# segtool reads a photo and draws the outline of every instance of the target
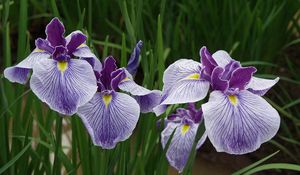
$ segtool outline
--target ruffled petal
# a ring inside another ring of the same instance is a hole
[[[223,50],[218,50],[220,51],[215,52],[212,56],[218,65],[219,66],[223,68],[232,61],[233,61],[233,60],[227,52]]]
[[[169,122],[164,130],[162,131],[161,136],[161,142],[164,149],[173,132],[174,134],[171,141],[166,154],[167,158],[168,162],[169,160],[170,165],[177,169],[180,173],[182,172],[189,157],[195,138],[199,124],[186,125],[178,123]],[[205,133],[199,141],[198,148],[200,147],[205,140],[206,136]],[[176,129],[175,133],[174,131]]]
[[[64,37],[65,29],[63,23],[57,18],[53,18],[50,22],[46,27],[46,31],[47,39],[53,47],[61,45],[64,46],[66,45],[66,41]]]
[[[207,48],[205,46],[201,48],[200,51],[201,62],[204,67],[205,73],[209,75],[211,75],[211,74],[213,70],[217,65],[216,61],[214,60],[212,56],[209,52]]]
[[[9,81],[18,83],[23,84],[24,84],[28,81],[30,70],[37,60],[42,59],[46,59],[50,57],[51,55],[46,52],[46,51],[38,49],[35,49],[30,55],[18,64],[14,66],[6,68],[4,71],[4,77],[8,79]]]
[[[90,65],[86,61],[80,60],[72,59],[67,62],[59,63],[58,61],[51,59],[42,59],[35,64],[33,68],[33,74],[30,81],[30,86],[32,90],[40,100],[48,104],[50,108],[62,114],[67,115],[72,115],[77,112],[77,108],[82,105],[86,103],[92,98],[95,93],[97,89],[96,80],[94,73]]]
[[[109,94],[96,93],[94,97],[85,105],[79,108],[78,113],[89,133],[92,139],[94,144],[106,149],[113,149],[119,141],[123,141],[129,138],[137,124],[139,116],[140,110],[139,106],[135,100],[127,94],[115,92],[113,92]]]
[[[277,111],[261,97],[246,90],[244,90],[235,96],[231,95],[227,96],[220,91],[213,91],[211,94],[208,102],[202,105],[202,107],[206,131],[210,140],[218,152],[226,152],[232,154],[243,154],[255,151],[259,148],[261,144],[269,140],[274,137],[278,130],[280,125],[280,117]]]
[[[252,77],[249,83],[246,87],[246,89],[255,94],[262,96],[272,87],[279,81],[279,77],[278,77],[273,80],[260,78],[254,77]]]
[[[154,111],[152,109],[160,103],[161,99],[161,91],[155,90],[150,90],[138,85],[133,81],[131,76],[130,75],[122,81],[120,82],[118,87],[122,90],[128,92],[133,95],[133,96],[137,101],[139,104],[141,108],[141,112],[145,113]],[[128,76],[128,71],[127,74]]]
[[[242,67],[233,71],[231,78],[229,82],[229,87],[234,88],[240,88],[238,89],[243,90],[250,81],[253,75],[256,71],[256,68],[254,67]]]

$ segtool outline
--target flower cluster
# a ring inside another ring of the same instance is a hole
[[[61,114],[70,116],[77,113],[83,122],[94,144],[106,149],[112,149],[119,142],[129,138],[137,124],[140,113],[154,112],[158,116],[165,111],[168,105],[189,103],[187,109],[178,108],[176,112],[165,119],[165,127],[161,135],[161,142],[164,149],[170,140],[167,152],[167,158],[171,165],[181,172],[187,161],[196,137],[198,127],[204,122],[206,130],[200,139],[196,141],[196,149],[200,147],[208,137],[217,151],[233,154],[244,154],[254,151],[259,148],[261,144],[271,139],[279,129],[280,119],[278,112],[262,97],[268,90],[278,82],[279,78],[272,80],[258,78],[252,75],[256,72],[256,67],[242,67],[239,62],[231,58],[226,51],[218,51],[211,55],[205,46],[200,51],[201,63],[190,59],[181,59],[170,65],[164,72],[163,81],[164,85],[162,92],[158,90],[149,90],[135,83],[133,77],[136,73],[139,63],[139,57],[143,43],[139,40],[131,55],[127,67],[118,68],[115,59],[111,56],[107,57],[102,64],[86,44],[87,37],[80,31],[75,31],[66,37],[64,37],[65,30],[63,24],[55,17],[46,27],[46,39],[38,38],[35,43],[36,47],[28,57],[18,64],[4,69],[4,76],[12,82],[24,84],[30,79],[30,87],[35,95],[53,110]],[[210,91],[210,95],[207,103],[202,104],[200,109],[196,109],[195,103],[204,99]]]
[[[135,73],[138,67],[140,53],[143,43],[138,42],[132,53],[126,68],[117,68],[115,59],[111,56],[105,59],[103,67],[97,56],[94,55],[86,44],[86,37],[82,32],[78,31],[73,32],[65,38],[63,37],[65,30],[63,25],[56,17],[46,26],[46,39],[38,38],[35,43],[36,49],[25,59],[15,66],[4,69],[4,75],[9,81],[24,84],[30,79],[30,87],[34,93],[40,100],[44,102],[52,109],[62,114],[71,116],[76,113],[80,116],[95,144],[107,149],[114,148],[117,143],[127,139],[131,134],[137,123],[140,113],[152,112],[152,108],[160,103],[161,91],[155,90],[152,91],[140,86],[134,82],[131,74]],[[120,89],[133,95],[131,96],[117,91]],[[32,68],[32,76],[30,77],[30,72]]]
[[[200,51],[201,63],[188,59],[181,59],[170,65],[166,70],[163,77],[164,85],[160,105],[154,108],[154,112],[159,115],[165,111],[167,105],[185,103],[194,103],[204,99],[211,88],[210,96],[207,103],[202,104],[201,109],[201,114],[203,118],[206,131],[203,138],[207,135],[209,139],[218,152],[226,152],[232,154],[243,154],[252,152],[259,148],[261,144],[271,139],[278,131],[280,124],[280,117],[277,111],[265,100],[261,97],[273,86],[278,82],[279,78],[271,80],[254,77],[253,75],[256,71],[256,67],[242,67],[239,62],[231,58],[227,52],[221,50],[211,55],[205,46]],[[186,110],[180,109],[175,116],[181,118],[181,125],[177,125],[177,120],[170,120],[169,118],[174,118],[174,115],[169,116],[168,123],[162,134],[162,138],[165,138],[171,130],[177,129],[172,140],[170,149],[174,152],[166,155],[169,161],[177,170],[181,171],[186,161],[186,155],[182,154],[180,159],[172,154],[176,152],[181,152],[185,146],[185,154],[189,154],[191,145],[186,142],[187,137],[193,141],[196,130],[194,127],[187,127],[191,124],[197,123],[194,118],[199,118],[200,114],[193,112],[185,112],[195,110],[190,107]],[[162,144],[165,145],[165,140],[162,140]],[[202,145],[198,143],[197,148]],[[204,139],[200,139],[201,144]],[[172,146],[173,142],[176,147]]]

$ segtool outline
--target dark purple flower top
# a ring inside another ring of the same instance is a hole
[[[189,103],[186,109],[183,108],[179,108],[177,109],[175,114],[172,114],[167,117],[168,122],[172,122],[179,123],[187,125],[191,125],[195,123],[200,123],[202,120],[202,109],[196,109],[195,104],[193,103]]]
[[[52,58],[58,61],[67,61],[73,57],[73,52],[81,45],[86,42],[86,36],[80,32],[76,32],[72,34],[70,38],[68,38],[68,41],[64,36],[65,30],[64,26],[58,18],[55,18],[51,20],[51,22],[47,25],[45,33],[46,32],[47,37],[46,39],[38,38],[35,42],[36,47],[47,52],[52,55]]]
[[[125,79],[126,77],[125,69],[123,68],[119,68],[117,67],[115,59],[111,56],[108,56],[104,62],[104,64],[103,69],[99,72],[95,71],[96,79],[97,79],[98,91],[101,92],[105,92],[109,93],[111,91],[115,91],[118,89],[118,85],[121,81]]]
[[[246,86],[250,81],[253,75],[256,71],[256,68],[251,66],[249,67],[242,67],[240,63],[239,62],[232,59],[228,64],[224,67],[219,66],[207,49],[208,48],[204,47],[200,50],[201,60],[203,67],[201,76],[210,82],[213,90],[219,90],[229,95],[233,95],[238,93],[239,91],[244,90]]]

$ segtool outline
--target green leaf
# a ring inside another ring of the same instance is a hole
[[[2,174],[4,172],[18,160],[30,147],[31,146],[31,142],[29,142],[19,153],[8,162],[6,164],[0,168],[0,174]]]

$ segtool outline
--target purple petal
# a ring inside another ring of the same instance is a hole
[[[140,111],[139,107],[137,103],[133,98],[126,94],[116,92],[112,92],[112,94],[108,94],[96,93],[92,100],[83,106],[79,108],[78,113],[89,133],[92,138],[94,144],[100,146],[105,149],[113,149],[118,142],[123,141],[129,138],[137,124],[139,116]]]
[[[117,69],[116,63],[115,59],[111,56],[110,56],[106,58],[104,62],[104,66],[101,72],[101,76],[100,78],[102,83],[106,89],[111,89],[111,82],[112,76],[111,78],[111,73]]]
[[[217,64],[210,53],[209,53],[208,49],[204,46],[200,49],[200,52],[201,62],[204,67],[205,71],[208,75],[212,75],[211,74],[213,70],[217,65]]]
[[[229,82],[229,87],[232,88],[237,88],[241,90],[243,90],[248,83],[249,83],[251,79],[253,74],[256,72],[256,68],[254,67],[242,67],[237,69],[232,73],[232,74],[231,78]]]
[[[280,125],[280,117],[277,111],[265,100],[261,97],[245,90],[239,92],[239,94],[229,96],[224,94],[220,91],[213,91],[211,94],[208,102],[202,105],[204,119],[206,131],[210,140],[218,152],[226,152],[232,154],[243,154],[252,152],[258,149],[262,143],[266,142],[276,135]]]
[[[4,71],[4,77],[8,79],[8,80],[12,82],[16,82],[21,84],[25,84],[28,81],[30,70],[37,60],[42,59],[46,59],[50,57],[50,56],[51,55],[46,52],[39,49],[35,49],[30,55],[18,64],[14,66],[6,68]]]
[[[128,68],[126,68],[129,73],[133,75],[136,73],[139,63],[139,58],[142,46],[143,46],[143,42],[140,40],[136,45],[132,53],[131,54],[127,67]]]
[[[141,112],[145,113],[154,111],[152,109],[160,103],[161,99],[161,91],[155,90],[150,90],[136,84],[132,79],[131,75],[129,74],[126,79],[125,79],[119,83],[119,88],[124,91],[128,92],[133,95],[133,96],[137,101],[139,104],[141,108]]]
[[[236,61],[232,60],[234,61],[231,61],[225,66],[223,76],[222,74],[222,79],[225,80],[230,80],[230,78],[231,78],[234,71],[241,67],[240,63]]]
[[[111,73],[112,80],[111,83],[111,87],[113,90],[117,90],[118,88],[119,83],[126,78],[126,74],[124,69],[117,69],[117,70]]]
[[[72,54],[79,46],[85,43],[87,37],[82,33],[80,32],[75,32],[71,33],[70,39],[68,43],[67,44],[68,54]]]
[[[50,22],[46,27],[46,31],[47,39],[53,47],[61,45],[64,46],[66,45],[66,41],[64,37],[64,34],[65,30],[64,26],[61,21],[57,18],[53,18]]]
[[[213,70],[211,78],[212,89],[215,90],[219,90],[223,92],[227,90],[229,86],[229,82],[226,80],[221,79],[222,75],[223,75],[224,69],[220,67],[217,67]]]
[[[66,56],[67,52],[67,51],[65,47],[63,46],[59,46],[55,47],[55,49],[52,55],[54,57],[52,58],[58,61],[67,61],[71,58],[67,55]]]
[[[169,91],[163,93],[163,96],[164,100],[160,103],[163,104],[172,104],[189,103],[196,102],[201,100],[206,97],[210,84],[208,81],[199,79],[183,79],[175,84]]]
[[[233,61],[233,60],[227,52],[223,50],[218,50],[220,51],[215,52],[212,56],[217,64],[219,66],[223,68],[232,61]]]
[[[165,147],[173,132],[174,132],[172,139],[167,151],[166,155],[170,165],[177,169],[180,173],[182,172],[189,157],[195,138],[199,124],[192,124],[191,126],[178,123],[169,122],[166,128],[162,131],[161,136],[161,142],[164,149]],[[197,143],[198,148],[201,146],[207,136],[204,133],[204,137],[200,139],[200,141],[198,145]],[[174,133],[175,128],[176,130]]]
[[[63,62],[61,63],[55,60],[51,59],[42,59],[35,64],[33,68],[33,74],[30,81],[30,86],[32,90],[40,100],[48,104],[51,109],[65,115],[72,115],[77,112],[77,108],[82,105],[86,103],[92,98],[95,93],[97,89],[96,83],[96,79],[93,71],[91,67],[87,62],[82,60],[72,59],[67,62]]]
[[[156,90],[152,90],[151,93],[141,96],[133,96],[136,100],[140,106],[142,114],[143,113],[153,112],[153,108],[157,106],[160,103],[161,99],[161,91]]]
[[[35,44],[38,49],[46,51],[50,54],[52,54],[54,52],[54,48],[50,45],[49,41],[46,40],[41,38],[39,38],[35,40]]]
[[[273,80],[266,79],[254,77],[252,77],[248,85],[244,88],[255,94],[262,96],[272,87],[279,81],[279,77],[278,77]]]

